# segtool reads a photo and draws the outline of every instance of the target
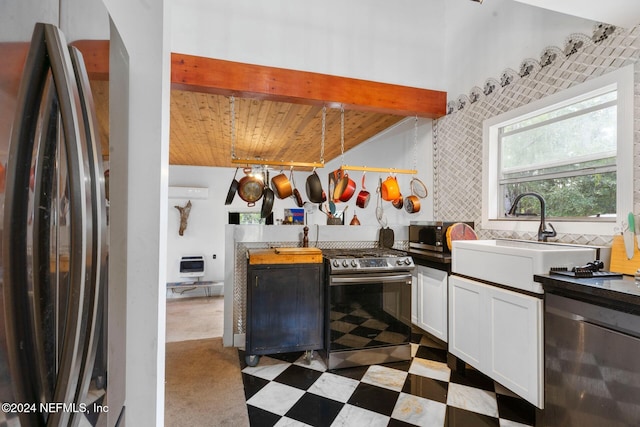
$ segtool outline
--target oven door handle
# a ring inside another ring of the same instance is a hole
[[[412,275],[402,274],[400,275],[377,276],[373,277],[331,277],[330,281],[330,285],[345,284],[379,283],[400,282],[405,282],[405,284],[411,284],[412,280]]]

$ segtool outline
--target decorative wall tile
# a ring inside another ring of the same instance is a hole
[[[499,79],[491,78],[487,80],[483,89],[483,96],[461,109],[455,109],[446,116],[434,121],[433,127],[434,155],[434,218],[440,220],[474,220],[480,238],[512,238],[536,240],[536,233],[499,232],[481,229],[482,211],[482,122],[487,119],[632,63],[636,65],[635,81],[636,117],[634,128],[634,207],[636,212],[640,212],[640,26],[625,30],[602,24],[595,26],[592,37],[580,34],[572,34],[567,38],[565,50],[551,45],[542,51],[540,61],[523,59],[518,72],[508,69],[503,72]],[[565,235],[557,235],[557,240],[566,243],[577,242],[598,245],[610,244],[613,236],[581,235]]]

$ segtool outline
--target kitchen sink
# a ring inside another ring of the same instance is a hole
[[[493,240],[458,240],[453,242],[452,249],[452,272],[463,275],[511,287],[517,289],[537,293],[543,293],[542,284],[533,281],[533,275],[538,274],[547,274],[552,267],[567,267],[570,271],[572,267],[584,265],[596,259],[597,255],[597,249],[592,247],[532,241],[503,239]]]

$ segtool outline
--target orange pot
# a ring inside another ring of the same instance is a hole
[[[283,199],[290,197],[293,193],[293,189],[291,183],[288,178],[283,172],[278,175],[274,176],[271,180],[271,186],[278,198]]]
[[[389,201],[393,201],[398,199],[401,195],[398,183],[396,177],[390,176],[382,183],[381,188],[381,196],[383,200]]]

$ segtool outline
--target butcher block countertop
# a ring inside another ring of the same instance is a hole
[[[286,247],[281,248],[259,249],[248,249],[249,265],[260,264],[297,264],[322,263],[322,253],[319,248],[307,247]]]

